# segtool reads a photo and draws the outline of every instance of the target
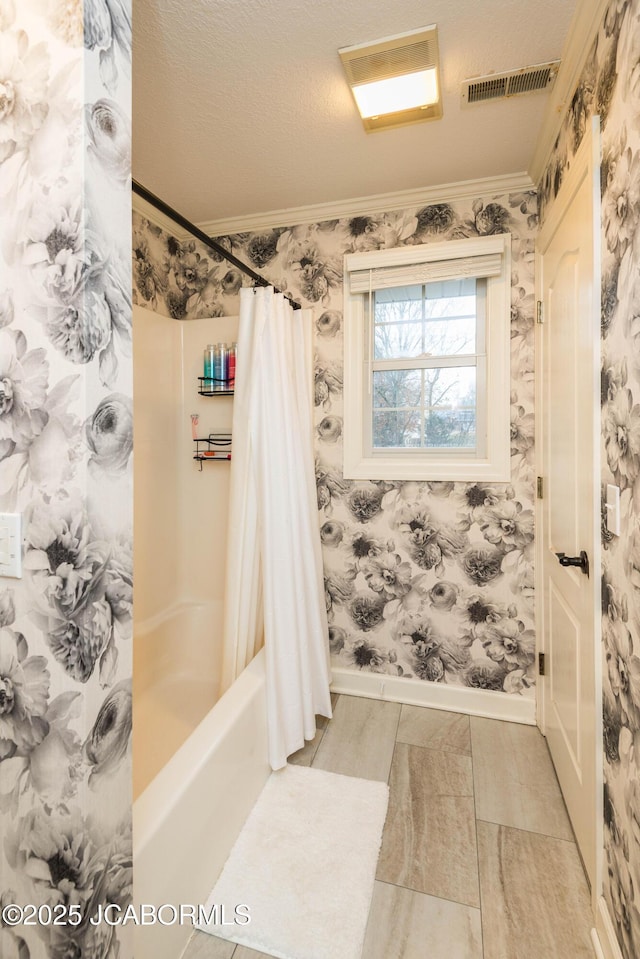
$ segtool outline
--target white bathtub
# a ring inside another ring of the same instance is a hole
[[[134,835],[134,897],[137,905],[149,903],[157,907],[165,903],[177,906],[204,903],[251,809],[269,776],[264,671],[264,656],[261,652],[209,712],[136,800],[133,809]],[[135,928],[135,959],[178,959],[192,931],[191,925],[154,925]]]
[[[134,627],[134,728],[133,735],[134,769],[133,781],[134,799],[142,792],[213,707],[218,697],[222,656],[222,604],[218,602],[188,602],[174,605]]]

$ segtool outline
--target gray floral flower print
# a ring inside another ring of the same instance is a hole
[[[111,314],[105,296],[92,290],[86,297],[80,297],[77,303],[65,305],[51,305],[47,307],[45,326],[47,335],[54,347],[70,362],[81,364],[89,363],[98,352],[107,348],[111,338]]]
[[[318,505],[319,510],[324,509],[326,513],[330,513],[333,506],[334,498],[342,498],[350,486],[348,481],[343,480],[339,472],[323,463],[319,458],[316,458],[315,469]]]
[[[129,503],[131,460],[125,409],[130,411],[131,274],[126,226],[130,218],[130,95],[124,75],[131,51],[130,0],[46,0],[0,0],[0,150],[3,238],[0,261],[0,508],[23,514],[24,578],[0,593],[0,809],[4,822],[1,871],[6,881],[3,902],[79,905],[84,913],[102,901],[126,904],[131,898],[130,753],[107,735],[109,708],[105,707],[93,751],[82,752],[107,685],[119,693],[131,667],[122,651],[131,633],[132,583]],[[85,923],[80,928],[43,926],[25,934],[0,926],[0,954],[8,959],[92,957],[110,959],[128,952],[129,931]],[[138,284],[150,297],[162,291],[165,277],[145,236],[141,239]],[[102,495],[108,469],[118,476],[120,502]],[[100,790],[87,789],[99,779]]]
[[[81,777],[81,763],[80,740],[72,725],[79,712],[79,693],[62,693],[47,703],[38,722],[39,735],[30,742],[21,744],[12,755],[12,775],[6,789],[0,795],[0,809],[15,816],[20,806],[21,798],[30,794],[53,809],[67,802],[76,795]],[[48,689],[48,670],[46,676]]]
[[[493,625],[485,628],[482,635],[482,645],[488,657],[496,662],[503,663],[509,668],[516,668],[526,669],[533,665],[535,652],[535,635],[533,630],[525,630],[523,623],[514,619],[504,619]]]
[[[47,85],[49,77],[49,57],[44,42],[31,47],[27,35],[23,30],[13,31],[2,30],[0,34],[0,164],[17,152],[24,149],[42,125],[47,115]]]
[[[492,202],[485,205],[482,201],[476,201],[473,205],[473,211],[475,215],[474,223],[479,235],[490,235],[510,232],[510,228],[512,220],[510,212],[505,207],[498,203]]]
[[[238,293],[243,284],[243,276],[237,269],[229,269],[223,276],[220,282],[221,290],[222,294],[226,296],[233,296]]]
[[[632,392],[627,388],[617,390],[613,399],[608,402],[604,411],[604,426],[605,448],[608,464],[617,484],[624,488],[633,484],[640,470],[640,405],[633,403]]]
[[[123,72],[130,73],[132,28],[130,6],[123,0],[85,0],[84,17],[84,45],[89,51],[98,50],[100,70],[102,81],[109,92],[114,91],[117,86],[119,75]]]
[[[131,399],[123,394],[110,394],[101,401],[86,425],[87,442],[92,453],[89,463],[91,467],[115,476],[126,469],[133,447],[133,415]]]
[[[342,434],[342,430],[343,422],[341,417],[330,415],[323,418],[316,428],[317,435],[322,442],[334,444],[339,440]]]
[[[351,664],[360,669],[367,669],[373,672],[385,672],[389,659],[389,654],[365,639],[360,639],[351,644],[346,653],[345,662]]]
[[[486,659],[475,659],[469,665],[464,672],[465,684],[471,688],[498,691],[502,691],[507,674],[506,670],[502,664],[487,661]]]
[[[371,593],[360,593],[351,600],[348,606],[348,611],[356,627],[365,632],[372,630],[379,626],[382,622],[385,603],[384,597],[377,595],[371,595]]]
[[[603,217],[607,246],[611,252],[623,254],[634,236],[640,215],[640,155],[628,147],[611,163],[609,178],[603,199]]]
[[[7,588],[0,592],[0,628],[9,626],[15,621],[15,611],[14,590]]]
[[[330,291],[340,285],[342,281],[342,263],[340,258],[321,254],[318,248],[310,241],[296,243],[288,253],[288,263],[292,278],[304,298],[311,303],[326,302]]]
[[[450,232],[457,223],[457,218],[452,205],[445,203],[439,203],[421,208],[416,215],[417,220],[416,235],[422,243],[427,235],[441,238]]]
[[[438,526],[427,511],[417,504],[406,504],[396,514],[395,521],[400,532],[404,535],[411,558],[419,567],[425,570],[435,569],[440,576],[444,573],[444,559],[458,554],[464,547],[466,541],[464,535],[453,528],[443,524]]]
[[[58,903],[79,905],[81,913],[91,918],[96,914],[98,906],[111,902],[125,909],[131,900],[131,871],[130,838],[126,833],[102,838],[95,827],[85,822],[77,806],[45,813],[39,808],[32,810],[14,828],[6,840],[7,858],[11,866],[27,880],[29,901],[52,907]],[[66,927],[43,926],[40,930],[48,954],[58,959],[85,954],[108,957],[118,955],[114,927],[101,923]]]
[[[41,656],[28,656],[28,649],[25,637],[6,626],[0,629],[0,761],[12,757],[19,751],[27,751],[43,740],[47,730],[45,716],[48,700],[50,678],[46,659]]]
[[[347,636],[346,630],[340,627],[334,626],[329,626],[328,633],[330,650],[333,655],[338,655],[345,647]]]
[[[315,406],[323,406],[325,410],[330,409],[334,398],[343,392],[343,372],[341,364],[336,361],[324,361],[316,353],[314,374],[315,386]]]
[[[106,581],[105,596],[111,607],[114,619],[119,623],[130,622],[132,617],[133,593],[133,558],[130,546],[120,542],[117,554],[110,556],[106,569]]]
[[[9,326],[13,323],[15,314],[13,294],[11,290],[7,289],[0,292],[0,330],[5,327]]]
[[[346,604],[353,594],[353,581],[347,577],[332,573],[328,573],[324,579],[326,608],[329,619],[331,620],[334,612],[334,606]]]
[[[95,789],[100,787],[100,782],[117,768],[129,747],[132,727],[132,697],[130,680],[124,680],[114,686],[105,699],[99,711],[90,734],[84,745],[84,753],[91,766],[89,784]]]
[[[45,352],[41,349],[28,351],[25,336],[9,330],[0,330],[0,457],[25,450],[36,436],[40,434],[46,423],[44,408],[49,370]]]
[[[274,231],[264,234],[254,234],[249,241],[246,248],[248,257],[252,264],[259,269],[263,268],[275,258],[277,251],[278,233]]]
[[[625,958],[631,959],[635,954],[635,945],[640,939],[640,910],[635,900],[635,893],[628,855],[624,850],[619,842],[608,842],[606,846],[611,897],[613,912],[612,916]]]
[[[158,304],[158,296],[166,292],[168,284],[167,277],[161,263],[154,258],[146,233],[150,228],[147,220],[142,220],[138,229],[134,224],[133,237],[133,277],[136,289],[146,302],[150,302],[155,308]]]
[[[340,332],[342,325],[342,312],[335,310],[326,310],[320,315],[316,321],[316,329],[319,337],[335,337]]]
[[[374,488],[357,487],[349,494],[346,504],[350,512],[355,519],[362,523],[368,522],[376,516],[381,510],[381,506],[383,493],[378,489]]]
[[[402,561],[401,556],[397,553],[386,552],[370,558],[363,566],[364,577],[369,588],[387,600],[400,599],[410,591],[412,586],[412,572],[410,564]]]
[[[68,305],[72,303],[91,278],[104,268],[104,253],[99,248],[99,241],[96,234],[87,229],[86,212],[71,186],[65,183],[47,194],[43,194],[34,205],[26,229],[24,260],[30,268],[30,279],[34,290],[43,291],[47,302]]]
[[[343,522],[328,520],[322,526],[320,530],[321,543],[328,548],[334,548],[340,545],[343,540],[345,527]]]
[[[30,950],[25,941],[13,928],[9,927],[0,926],[0,954],[7,959],[30,959]],[[17,896],[12,890],[7,890],[0,899],[0,909],[16,902]]]
[[[89,140],[89,152],[97,161],[106,175],[124,184],[128,182],[131,165],[131,148],[128,119],[115,100],[103,98],[85,107],[85,119]]]
[[[437,609],[449,611],[456,605],[460,592],[459,588],[456,584],[444,581],[439,581],[428,591],[427,595],[432,606]]]
[[[603,700],[603,739],[606,758],[609,763],[618,763],[620,760],[619,741],[623,723],[621,710],[612,697],[605,693]]]
[[[469,623],[474,634],[479,634],[479,628],[486,624],[492,624],[497,623],[506,618],[512,618],[517,616],[517,607],[513,605],[507,605],[495,600],[485,592],[479,590],[470,593],[466,596],[461,608],[465,621]]]
[[[355,251],[378,250],[381,245],[381,240],[378,233],[380,225],[380,219],[373,216],[357,216],[348,220],[347,225],[347,231],[351,241],[350,248]]]
[[[501,547],[506,551],[512,549],[522,549],[533,541],[534,514],[532,510],[523,510],[521,503],[514,500],[506,500],[496,505],[486,508],[479,524],[481,531],[488,542]]]
[[[479,586],[485,585],[502,575],[502,566],[503,554],[500,550],[482,547],[470,547],[463,556],[462,567],[469,580]]]
[[[47,642],[54,657],[72,678],[82,683],[88,682],[98,660],[107,649],[112,635],[113,619],[111,607],[105,596],[105,574],[108,559],[104,545],[92,539],[87,517],[70,506],[57,510],[36,507],[32,513],[24,565],[31,575],[34,598],[40,608],[36,618],[45,628]]]
[[[611,690],[621,710],[625,724],[634,732],[640,730],[640,657],[634,654],[632,637],[628,627],[621,619],[606,622],[603,632],[606,654],[607,672]]]

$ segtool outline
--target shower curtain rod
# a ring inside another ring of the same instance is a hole
[[[236,257],[194,224],[146,188],[136,180],[132,178],[132,190],[141,197],[190,233],[208,247],[255,281],[256,286],[262,287],[273,286],[267,279],[255,271]],[[288,301],[294,310],[301,309],[301,305],[287,295],[283,293],[284,298]],[[283,292],[274,287],[276,293]]]

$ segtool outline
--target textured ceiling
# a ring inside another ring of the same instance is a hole
[[[577,0],[362,0],[141,0],[134,0],[133,176],[195,222],[526,171],[533,152],[548,96],[546,92],[463,108],[459,100],[462,79],[559,58]],[[438,25],[444,108],[444,119],[366,135],[345,80],[337,49],[425,26]]]

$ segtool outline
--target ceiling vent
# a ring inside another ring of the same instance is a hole
[[[468,105],[490,100],[501,99],[551,89],[557,75],[560,59],[549,62],[535,65],[507,72],[468,79],[463,82],[462,91],[462,103]]]
[[[417,75],[431,72],[436,76],[438,69],[438,42],[436,25],[381,39],[377,41],[343,48],[338,51],[349,83],[352,89],[374,83],[404,76]],[[363,117],[363,124],[368,132],[442,117],[442,107],[438,84],[436,80],[436,102],[429,103],[374,116]]]

